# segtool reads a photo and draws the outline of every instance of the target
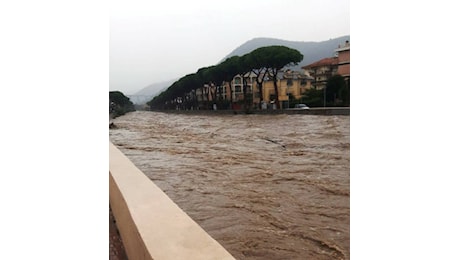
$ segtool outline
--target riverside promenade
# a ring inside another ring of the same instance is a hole
[[[243,110],[186,110],[153,110],[159,112],[171,113],[188,114],[215,114],[219,115],[226,114],[268,114],[266,115],[275,114],[295,114],[318,115],[350,115],[350,107],[316,107],[308,109],[303,110],[297,109],[279,109],[251,110],[247,111]]]

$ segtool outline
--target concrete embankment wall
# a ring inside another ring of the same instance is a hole
[[[230,254],[183,211],[118,149],[110,142],[109,147],[110,158],[109,177],[110,204],[125,248],[126,253],[129,259],[153,259],[157,260],[170,259],[234,259]]]
[[[325,108],[311,108],[307,110],[282,109],[270,110],[252,110],[247,112],[243,110],[182,110],[154,110],[160,112],[171,113],[194,114],[208,114],[206,115],[214,114],[218,115],[229,114],[268,114],[266,115],[275,114],[295,114],[318,115],[350,115],[350,107],[327,107]]]

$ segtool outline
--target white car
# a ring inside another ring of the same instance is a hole
[[[307,110],[310,108],[304,104],[296,104],[294,108],[294,109],[299,110]]]

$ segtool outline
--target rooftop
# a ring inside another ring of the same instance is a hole
[[[328,57],[330,58],[325,58],[310,64],[302,67],[302,69],[307,69],[319,67],[324,66],[328,66],[337,65],[338,63],[338,58],[336,57]]]

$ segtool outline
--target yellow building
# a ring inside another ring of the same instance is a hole
[[[226,82],[221,86],[210,86],[206,84],[202,87],[195,90],[195,96],[197,101],[200,105],[201,109],[207,109],[204,103],[228,101],[231,108],[237,110],[247,108],[258,109],[261,102],[267,105],[274,102],[275,98],[275,90],[273,81],[267,77],[263,80],[262,87],[263,96],[261,101],[261,96],[257,84],[257,75],[252,72],[244,75],[244,81],[242,75],[235,75],[230,83]],[[303,71],[295,71],[287,70],[285,71],[280,71],[277,76],[278,98],[282,108],[292,107],[294,100],[301,99],[302,95],[308,90],[312,88],[312,81],[315,79]],[[246,100],[244,94],[246,92]],[[262,105],[262,108],[267,107]]]
[[[288,108],[294,100],[301,99],[302,95],[308,90],[312,88],[312,82],[313,78],[304,72],[300,72],[288,70],[287,71],[279,73],[277,77],[278,96],[278,100],[280,101],[282,108]],[[275,99],[275,91],[274,84],[272,80],[265,80],[263,83],[263,101],[266,103],[273,103]]]

